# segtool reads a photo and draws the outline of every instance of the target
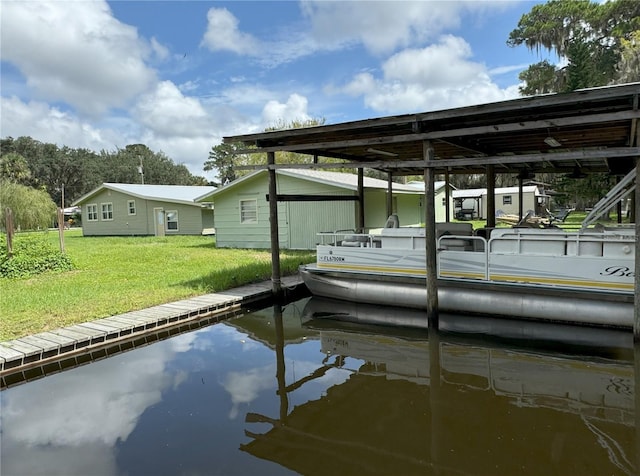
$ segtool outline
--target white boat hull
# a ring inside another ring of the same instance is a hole
[[[633,326],[633,297],[594,292],[548,289],[535,285],[515,284],[473,283],[451,280],[443,281],[438,284],[438,301],[439,311],[457,313],[480,314],[492,316],[509,317],[624,328]],[[417,309],[426,309],[427,298],[426,281],[424,277],[379,276],[357,273],[322,271],[312,264],[300,267],[301,277],[313,295],[362,303],[395,306]]]

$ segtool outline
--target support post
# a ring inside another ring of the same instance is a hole
[[[390,170],[387,174],[387,205],[386,203],[387,211],[387,217],[390,216],[393,212],[393,202],[392,200],[393,196],[392,177],[392,173]]]
[[[269,171],[269,211],[271,246],[272,268],[272,291],[277,303],[281,299],[282,295],[281,279],[280,266],[278,224],[277,209],[278,205],[277,198],[276,170],[270,166]],[[267,161],[268,165],[275,165],[275,152],[267,152]]]
[[[5,218],[6,238],[7,254],[8,258],[12,258],[13,254],[13,238],[15,230],[14,229],[13,218],[13,214],[11,209],[7,207],[5,210]]]
[[[435,178],[435,170],[427,166],[424,173],[425,189],[425,241],[426,263],[427,308],[427,314],[430,327],[438,328],[438,298],[437,277],[436,236],[435,213],[435,192],[434,188]],[[423,153],[424,159],[427,165],[435,159],[435,151],[430,141],[423,141]]]
[[[518,198],[519,202],[518,209],[519,220],[521,221],[522,220],[524,215],[523,208],[524,193],[523,192],[523,179],[520,175],[518,178]],[[535,195],[534,198],[535,200]],[[495,212],[494,215],[495,217]]]
[[[363,168],[358,168],[358,182],[357,186],[358,188],[358,206],[359,204],[358,213],[358,227],[360,232],[364,232],[365,223],[364,196],[364,173]]]
[[[448,168],[445,173],[445,222],[449,223],[451,220],[451,212],[450,207],[451,195],[450,176]]]
[[[496,210],[495,205],[495,171],[493,165],[488,165],[486,170],[487,178],[487,228],[491,229],[495,228],[496,223],[495,218],[495,214]]]
[[[640,345],[640,240],[637,239],[640,235],[640,222],[636,219],[635,226],[635,232],[636,236],[635,245],[635,257],[634,300],[634,324],[633,328],[634,340],[636,346]],[[636,158],[636,175],[635,179],[636,183],[635,204],[635,210],[640,209],[640,193],[638,193],[637,188],[640,183],[640,158]]]
[[[64,212],[62,208],[58,208],[57,215],[58,224],[59,240],[59,244],[61,253],[65,254],[64,233]]]

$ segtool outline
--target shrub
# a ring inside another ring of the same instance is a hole
[[[13,255],[10,259],[7,254],[6,235],[0,235],[0,277],[7,278],[23,278],[50,271],[66,271],[75,269],[70,258],[52,245],[43,233],[31,233],[29,234],[18,234],[14,236],[13,245]]]

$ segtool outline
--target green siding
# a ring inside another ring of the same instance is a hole
[[[192,205],[146,200],[128,195],[121,192],[107,189],[102,191],[82,204],[82,217],[83,235],[88,236],[144,235],[154,235],[153,208],[161,208],[165,211],[174,210],[178,211],[178,231],[166,230],[165,235],[186,235],[201,234],[203,227],[203,214],[200,205]],[[113,220],[102,220],[101,206],[104,203],[113,203]],[[98,212],[98,221],[89,221],[87,215],[87,208],[88,204],[96,204]],[[128,215],[128,204],[129,200],[135,200],[136,208],[136,215]]]
[[[227,191],[223,191],[216,195],[214,200],[215,206],[214,225],[216,229],[216,243],[218,247],[257,248],[270,248],[270,237],[269,208],[265,197],[268,192],[268,185],[265,177],[257,176],[232,187]],[[255,223],[240,224],[240,200],[256,199],[258,208],[257,219]],[[282,239],[279,246],[284,247]],[[281,216],[279,205],[279,216]]]
[[[263,172],[243,181],[232,185],[227,190],[222,189],[211,198],[215,204],[215,222],[217,247],[254,248],[270,249],[269,207],[266,197],[268,193],[268,175]],[[308,202],[282,202],[278,204],[279,241],[281,249],[314,249],[317,242],[317,232],[323,232],[357,228],[357,201],[310,201]],[[277,174],[277,194],[357,195],[357,191],[311,180]],[[394,204],[402,226],[417,225],[424,222],[423,193],[414,194],[394,194]],[[388,218],[386,210],[386,190],[365,190],[365,228],[382,228]],[[240,201],[244,199],[256,199],[258,207],[258,219],[256,223],[240,224]],[[438,221],[444,221],[444,208],[442,204],[443,191],[436,195],[436,215]]]
[[[270,240],[269,207],[266,197],[268,193],[268,174],[260,174],[215,195],[215,222],[217,247],[255,248],[268,249],[272,246]],[[355,202],[279,202],[278,207],[279,239],[280,249],[313,249],[317,241],[316,233],[320,231],[330,231],[355,227]],[[308,194],[331,194],[342,195],[356,193],[333,186],[281,175],[277,175],[277,190],[279,194],[303,193]],[[256,199],[258,206],[258,223],[240,224],[240,201],[244,199]]]

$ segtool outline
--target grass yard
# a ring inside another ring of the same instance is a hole
[[[269,250],[217,249],[214,238],[205,236],[140,237],[83,237],[79,229],[65,230],[65,249],[77,268],[73,272],[47,273],[30,278],[13,280],[0,278],[0,341],[12,339],[65,326],[213,292],[220,291],[252,282],[267,280],[271,278],[271,254]],[[315,251],[281,251],[282,274],[293,274],[301,263],[315,262]],[[47,236],[54,244],[58,245],[58,231],[48,231]]]

